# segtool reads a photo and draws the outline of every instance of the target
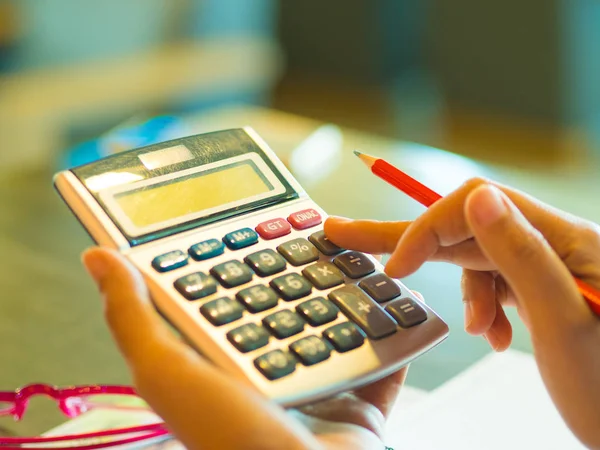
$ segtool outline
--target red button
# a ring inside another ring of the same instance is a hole
[[[284,218],[278,218],[267,221],[261,223],[256,227],[256,231],[260,234],[261,237],[268,240],[276,238],[285,235],[289,234],[291,231],[291,226]]]
[[[322,219],[319,213],[314,209],[306,209],[292,214],[288,217],[288,221],[292,224],[293,227],[300,230],[315,226],[321,223]]]

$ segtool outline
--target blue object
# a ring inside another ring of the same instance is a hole
[[[239,249],[255,244],[258,240],[258,236],[256,232],[250,228],[244,228],[239,230],[226,234],[223,240],[228,247],[233,250]]]
[[[194,259],[199,261],[209,259],[221,255],[224,251],[225,246],[224,243],[216,239],[210,239],[201,242],[190,247],[189,253]]]

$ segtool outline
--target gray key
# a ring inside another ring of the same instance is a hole
[[[387,312],[386,312],[374,301],[365,294],[361,289],[354,285],[348,285],[333,291],[329,294],[329,298],[372,339],[379,339],[394,333],[397,329],[396,323]]]

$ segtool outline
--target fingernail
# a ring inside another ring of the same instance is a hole
[[[349,222],[352,220],[350,219],[345,217],[337,216],[329,216],[327,220],[329,221],[342,222]]]
[[[508,214],[508,209],[503,199],[500,191],[495,186],[486,185],[477,189],[471,200],[472,212],[474,220],[481,226],[486,227],[491,225],[496,222],[504,216]]]
[[[471,304],[471,302],[467,301],[464,303],[464,307],[465,311],[464,310],[465,318],[465,331],[469,331],[470,326],[473,320],[473,314]]]
[[[82,256],[82,261],[84,266],[90,275],[96,283],[99,283],[104,277],[108,269],[108,266],[105,259],[101,254],[96,251],[92,249],[85,252]]]

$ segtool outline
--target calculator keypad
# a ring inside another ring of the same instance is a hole
[[[308,239],[320,252],[328,256],[336,255],[345,250],[339,247],[331,242],[326,236],[324,231],[321,230],[310,235]]]
[[[255,359],[254,363],[258,370],[267,378],[271,380],[274,380],[290,374],[295,370],[296,364],[295,358],[290,354],[281,350],[274,350],[263,355]]]
[[[320,290],[327,289],[341,284],[345,281],[342,272],[333,264],[328,262],[319,262],[304,269],[301,273]]]
[[[201,242],[192,246],[188,250],[188,252],[193,259],[200,261],[212,258],[220,255],[224,253],[225,246],[223,242],[216,239],[210,239]]]
[[[210,272],[224,287],[229,288],[235,287],[251,281],[253,274],[247,265],[236,260],[232,260],[217,265],[212,268]]]
[[[176,269],[185,265],[188,263],[188,259],[187,255],[183,252],[179,250],[175,250],[158,256],[153,259],[151,264],[153,268],[159,272],[165,272]]]
[[[297,238],[280,245],[277,249],[285,258],[289,263],[295,266],[300,266],[318,260],[319,254],[315,246],[305,239],[303,238]]]
[[[329,323],[337,318],[339,310],[332,302],[322,297],[314,297],[316,298],[302,302],[295,308],[309,324],[314,327]]]
[[[283,271],[286,267],[286,262],[278,253],[271,249],[267,249],[248,255],[245,259],[245,261],[259,276],[264,277],[272,275]]]
[[[402,298],[404,299],[399,299],[392,302],[386,306],[386,310],[394,317],[401,327],[405,328],[409,328],[423,322],[427,319],[427,312],[413,300],[409,298]]]
[[[325,330],[323,334],[336,350],[341,353],[349,351],[359,347],[364,344],[364,334],[353,322],[345,322],[331,327]]]
[[[226,234],[223,240],[227,247],[233,250],[237,250],[258,243],[258,237],[257,233],[253,230],[249,228],[244,228],[239,230]]]
[[[397,283],[381,272],[380,274],[373,275],[363,280],[359,284],[359,286],[376,301],[380,303],[388,301],[400,296],[401,291]]]
[[[278,302],[278,295],[270,288],[263,285],[258,285],[243,289],[237,293],[236,297],[252,313],[256,313],[275,307]]]
[[[263,320],[264,326],[268,328],[275,337],[282,339],[292,336],[299,333],[304,330],[305,323],[296,312],[288,310],[283,310],[266,316]]]
[[[201,272],[196,272],[177,279],[174,283],[174,287],[188,300],[194,300],[202,298],[215,293],[217,289],[217,284],[214,278]]]
[[[227,338],[236,349],[243,353],[255,352],[252,357],[256,369],[271,381],[294,373],[298,362],[307,367],[327,360],[333,352],[346,353],[363,346],[367,340],[382,339],[397,332],[399,328],[413,327],[427,320],[427,312],[413,299],[401,297],[403,293],[396,282],[382,273],[375,273],[375,266],[369,256],[359,252],[344,250],[328,240],[323,230],[318,230],[305,237],[294,237],[295,230],[302,230],[321,224],[322,218],[315,209],[307,209],[290,215],[287,219],[277,218],[264,221],[252,228],[244,228],[194,244],[187,251],[175,250],[155,257],[151,264],[157,271],[166,272],[196,261],[205,261],[231,251],[239,254],[238,259],[219,258],[208,273],[194,272],[176,279],[174,286],[185,298],[192,301],[210,297],[197,307],[200,314],[215,327],[223,327]],[[284,238],[269,248],[262,247],[256,251],[242,250],[259,242],[259,236],[266,241]],[[255,274],[261,278],[268,278],[261,284],[250,284]],[[321,296],[309,297],[314,288],[324,292]],[[285,301],[289,308],[280,309],[280,299]],[[258,351],[272,340],[268,350]],[[293,238],[287,240],[283,237],[291,233]],[[272,348],[273,343],[281,348]]]
[[[241,318],[244,310],[240,303],[227,297],[223,297],[208,302],[200,307],[200,311],[204,317],[210,321],[213,325],[218,326],[230,323]]]
[[[249,323],[234,329],[227,333],[227,338],[239,351],[244,353],[252,351],[265,346],[269,340],[269,333],[261,326],[253,323]]]
[[[309,336],[296,341],[290,345],[290,349],[299,359],[304,365],[308,366],[316,364],[329,358],[330,357],[331,349],[329,345],[322,338],[312,335],[314,336]]]
[[[347,285],[333,291],[329,294],[329,298],[351,319],[360,326],[371,339],[379,339],[394,333],[397,329],[397,324],[380,306],[369,297],[358,287],[354,285]]]
[[[284,300],[291,301],[309,295],[312,290],[311,284],[303,277],[296,273],[290,273],[276,278],[271,281],[270,285],[281,295]]]
[[[375,271],[375,267],[373,263],[365,254],[354,251],[349,251],[334,258],[334,262],[349,278],[356,279],[367,275]]]

